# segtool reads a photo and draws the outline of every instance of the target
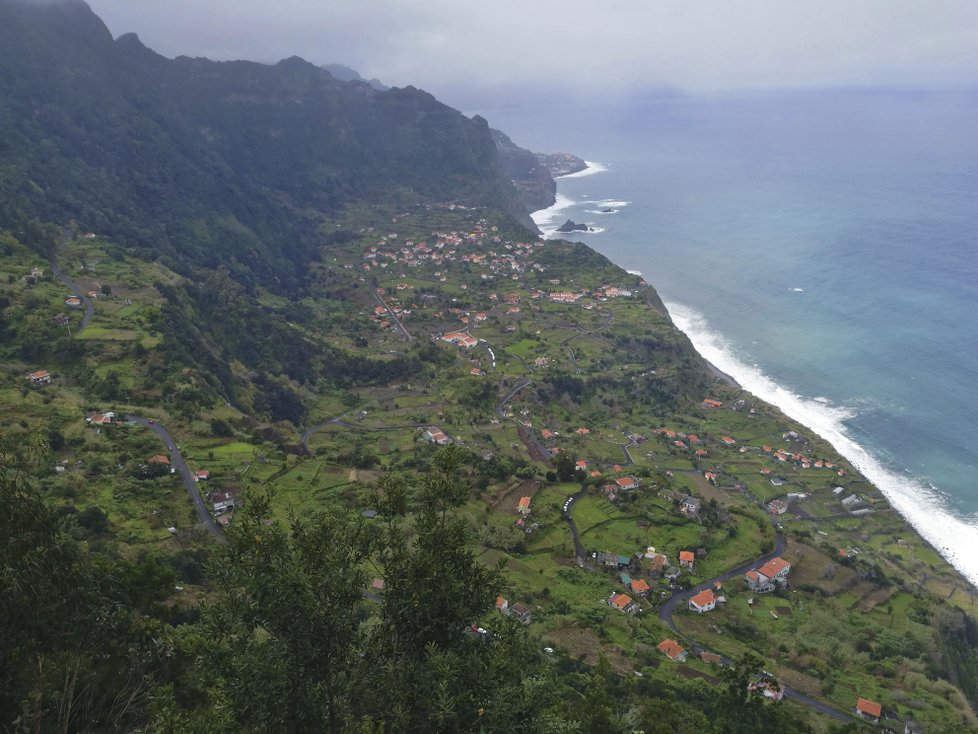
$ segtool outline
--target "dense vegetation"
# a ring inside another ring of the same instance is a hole
[[[535,174],[533,155],[450,109],[420,91],[341,81],[296,58],[274,66],[161,58],[129,35],[114,41],[84,3],[0,1],[0,414],[0,666],[0,730],[15,732],[464,731],[718,733],[864,731],[850,716],[856,695],[881,700],[891,729],[915,717],[931,732],[974,730],[978,683],[974,590],[908,528],[882,495],[828,445],[741,389],[714,379],[648,284],[581,244],[537,240],[524,227],[508,177]],[[704,615],[664,609],[679,594],[771,551],[780,542],[793,567],[790,588],[755,597],[736,575],[722,585],[726,606]],[[748,689],[763,668],[808,699],[773,704]],[[670,577],[645,573],[649,546],[672,559],[695,550],[697,564]],[[629,615],[609,605],[609,591],[632,591],[626,569],[652,582]],[[709,655],[675,663],[655,648],[668,636]],[[208,510],[230,495],[238,501],[220,530]],[[91,322],[84,320],[72,293],[92,301]],[[790,499],[790,510],[774,517],[763,505]],[[689,497],[703,500],[695,518],[680,509]],[[497,596],[527,613],[499,614]],[[851,493],[860,514],[840,504]]]

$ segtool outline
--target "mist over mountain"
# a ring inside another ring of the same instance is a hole
[[[408,205],[419,201],[447,200],[501,208],[527,227],[533,227],[512,185],[502,171],[485,120],[470,119],[415,87],[382,90],[358,80],[343,82],[325,70],[293,56],[272,66],[243,61],[215,62],[200,58],[165,58],[143,45],[133,33],[114,39],[102,21],[80,0],[41,3],[0,0],[0,152],[5,166],[0,178],[0,222],[12,227],[31,219],[60,222],[76,221],[80,227],[115,236],[166,260],[175,269],[223,264],[244,279],[258,277],[274,288],[291,288],[301,283],[304,262],[332,235],[329,216],[352,202],[376,201]]]

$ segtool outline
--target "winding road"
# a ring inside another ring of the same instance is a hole
[[[176,469],[187,492],[196,507],[198,515],[202,523],[213,536],[223,543],[225,538],[222,528],[218,525],[210,513],[201,495],[193,475],[175,442],[164,426],[152,420],[132,415],[125,415],[124,420],[148,428],[162,439],[169,454],[172,468]]]
[[[744,574],[749,570],[762,565],[775,557],[783,555],[787,541],[783,534],[776,534],[774,550],[755,559],[742,564],[720,575],[703,582],[690,589],[675,593],[660,606],[659,617],[673,632],[680,633],[673,619],[673,613],[680,604],[684,606],[692,596],[704,590],[714,588],[715,583],[724,582]],[[843,723],[856,721],[855,717],[842,712],[807,695],[786,686],[782,686],[785,697]]]
[[[776,534],[774,550],[758,558],[744,563],[720,575],[705,581],[689,589],[675,593],[663,603],[659,611],[659,618],[675,632],[679,631],[673,619],[673,614],[677,606],[681,603],[685,605],[691,597],[705,590],[714,588],[716,582],[724,582],[741,575],[784,553],[786,542],[785,536],[781,534]]]

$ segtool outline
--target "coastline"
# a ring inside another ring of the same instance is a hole
[[[675,303],[664,303],[673,325],[687,336],[712,376],[738,389],[746,390],[782,411],[786,415],[826,441],[884,496],[891,506],[924,543],[954,569],[974,592],[978,592],[978,559],[967,559],[961,551],[974,546],[978,528],[947,510],[940,492],[888,466],[847,434],[843,422],[851,414],[844,408],[820,404],[796,394],[780,385],[758,369],[741,364],[722,344],[722,339],[710,331],[704,319],[693,311]],[[533,212],[531,216],[545,238],[562,237],[553,227],[547,228],[563,211],[577,203],[558,192],[555,203],[551,207]],[[607,167],[587,161],[589,169],[558,178],[580,177],[606,171]]]

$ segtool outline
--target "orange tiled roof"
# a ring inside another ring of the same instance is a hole
[[[671,659],[673,659],[685,652],[685,648],[681,646],[674,640],[670,639],[666,639],[657,646],[658,649]]]
[[[876,702],[861,698],[857,698],[856,711],[860,713],[866,714],[875,718],[880,718],[882,713],[881,704]]]

